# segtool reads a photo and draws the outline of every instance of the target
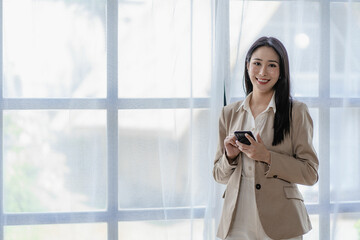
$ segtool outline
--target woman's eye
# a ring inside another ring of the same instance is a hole
[[[254,62],[254,65],[258,66],[262,65],[258,62]]]
[[[273,68],[277,67],[277,65],[275,64],[270,64],[269,66]]]

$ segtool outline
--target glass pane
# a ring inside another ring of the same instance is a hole
[[[192,5],[192,33],[191,50],[192,56],[191,63],[191,67],[192,97],[209,97],[211,94],[211,85],[212,63],[213,40],[212,39],[213,35],[212,31],[212,14],[211,16],[213,10],[212,1],[191,1]],[[180,83],[176,84],[179,85]]]
[[[312,186],[298,185],[299,188],[303,195],[306,204],[307,203],[318,203],[319,197],[319,182]],[[313,121],[314,127],[314,131],[313,129],[314,134],[313,139],[313,144],[315,149],[318,154],[319,152],[319,112],[317,108],[309,108],[309,111]],[[319,175],[321,175],[320,172]]]
[[[203,239],[204,224],[203,220],[199,219],[191,220],[178,220],[158,221],[136,222],[119,222],[119,240],[137,239],[156,240],[180,240],[199,239]],[[141,229],[141,231],[138,230]]]
[[[231,96],[236,97],[240,97],[244,96],[243,85],[243,80],[245,61],[245,56],[252,43],[261,36],[272,36],[278,38],[285,46],[289,55],[291,79],[292,88],[294,96],[318,96],[319,69],[320,27],[320,6],[319,2],[313,1],[244,1],[246,2],[233,0],[230,3],[230,62],[232,85],[231,87],[232,91]]]
[[[312,230],[303,236],[303,240],[315,240],[319,239],[319,216],[317,215],[310,215],[310,220],[313,228],[312,229]]]
[[[177,1],[145,0],[140,2],[135,0],[128,1],[119,1],[119,26],[118,30],[119,42],[118,49],[119,57],[118,62],[119,72],[119,97],[184,97],[190,97],[191,81],[190,75],[191,67],[190,21],[191,1]]]
[[[330,46],[330,64],[331,84],[330,88],[332,97],[360,97],[360,55],[359,57],[360,47],[358,43],[360,38],[360,2],[346,2],[331,3],[331,13]]]
[[[106,97],[106,13],[105,15],[106,0],[3,0],[4,58],[4,96],[12,98],[18,97],[31,98],[64,98],[73,97],[77,98],[92,97]]]
[[[207,196],[204,190],[209,179],[210,171],[207,156],[208,146],[205,140],[209,138],[208,128],[209,110],[201,109],[191,111],[187,109],[168,109],[164,110],[119,110],[119,208],[126,208],[180,207],[198,205],[205,205]],[[193,195],[194,191],[198,193]]]
[[[331,224],[330,222],[331,228],[330,227],[331,233],[331,239],[336,240],[341,240],[346,239],[353,240],[351,239],[358,240],[360,237],[360,213],[341,213],[339,214],[332,214],[331,217]]]
[[[4,118],[4,191],[4,208],[6,212],[52,212],[85,211],[102,209],[106,208],[106,175],[107,171],[106,136],[106,111],[94,110],[49,111],[38,110],[34,111],[26,110],[24,111],[4,111]]]
[[[331,175],[330,177],[331,201],[360,201],[360,177],[359,173],[360,169],[360,147],[359,149],[360,141],[360,108],[332,108],[330,114],[330,153]]]
[[[41,225],[17,226],[6,226],[4,229],[4,240],[69,240],[103,240],[107,239],[107,228],[106,224],[103,223],[99,224],[71,224]]]

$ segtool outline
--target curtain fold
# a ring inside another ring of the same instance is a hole
[[[225,187],[215,183],[212,174],[213,163],[218,143],[218,121],[220,113],[226,99],[226,91],[230,89],[229,80],[230,73],[229,62],[229,24],[228,20],[229,6],[229,2],[226,0],[213,0],[213,23],[212,48],[212,70],[210,104],[210,125],[209,130],[210,136],[208,140],[208,147],[207,156],[209,180],[208,197],[205,216],[205,223],[204,240],[216,239],[217,227],[219,222],[223,201],[217,196],[222,196]]]

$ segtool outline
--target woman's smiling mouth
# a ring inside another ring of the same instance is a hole
[[[256,78],[259,83],[261,84],[265,84],[269,82],[270,80],[268,79],[264,79]]]

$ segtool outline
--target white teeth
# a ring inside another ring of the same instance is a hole
[[[258,79],[258,81],[264,83],[268,82],[268,80],[264,80]]]

